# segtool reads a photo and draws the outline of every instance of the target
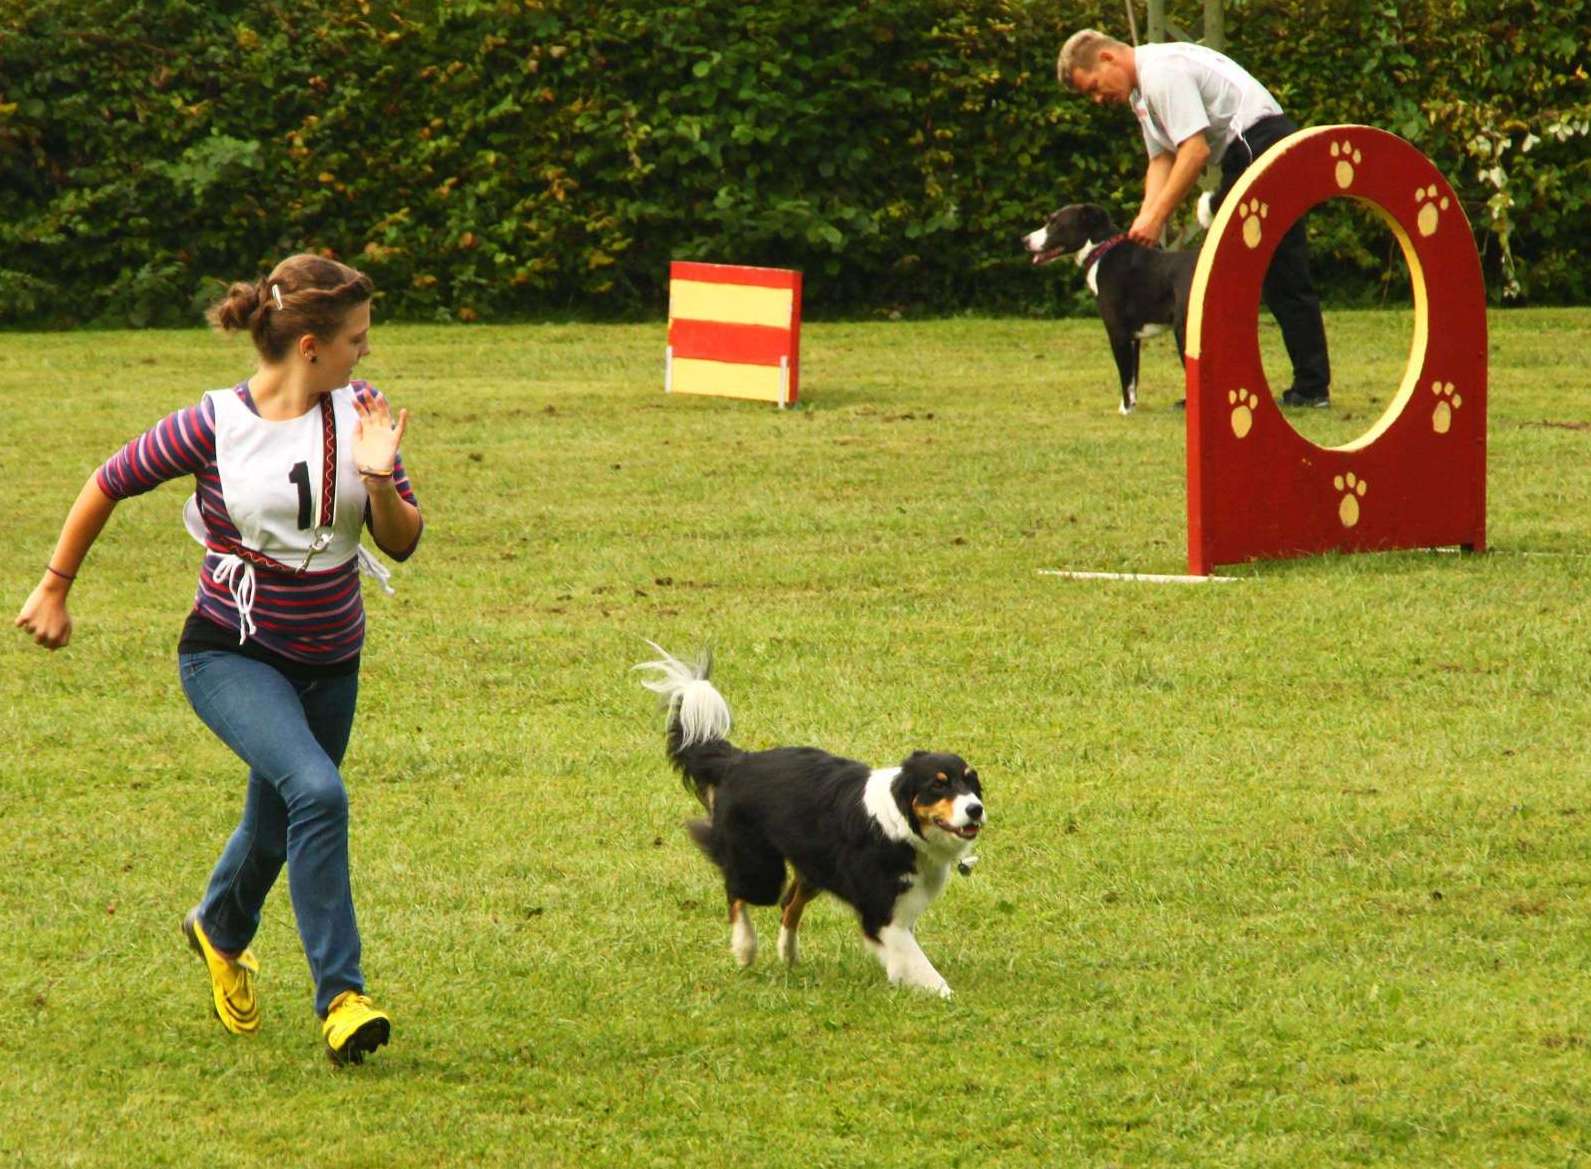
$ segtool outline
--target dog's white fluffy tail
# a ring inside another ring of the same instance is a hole
[[[698,744],[726,738],[731,724],[730,711],[725,700],[708,679],[712,657],[705,652],[696,664],[683,663],[654,642],[647,641],[662,656],[657,660],[638,664],[635,669],[656,671],[660,676],[643,681],[643,686],[663,696],[669,711],[670,729],[678,728],[678,750]]]

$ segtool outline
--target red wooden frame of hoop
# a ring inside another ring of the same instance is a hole
[[[1365,125],[1338,125],[1301,130],[1273,146],[1250,166],[1226,197],[1201,250],[1191,292],[1187,332],[1188,563],[1190,573],[1207,575],[1215,565],[1324,552],[1451,546],[1482,551],[1485,538],[1487,351],[1484,283],[1470,226],[1453,190],[1427,157],[1398,136]],[[1331,197],[1353,197],[1377,210],[1401,244],[1412,287],[1415,328],[1403,381],[1383,414],[1362,436],[1340,447],[1319,447],[1295,432],[1270,392],[1260,355],[1257,323],[1263,278],[1281,236],[1311,208]]]

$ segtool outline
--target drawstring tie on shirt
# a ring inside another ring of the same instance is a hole
[[[256,586],[255,567],[236,554],[227,554],[220,557],[211,575],[215,582],[228,588],[232,595],[239,618],[240,635],[238,644],[242,644],[257,630],[252,615]],[[376,581],[387,595],[395,596],[395,589],[390,583],[392,571],[360,544],[356,554],[358,570]]]
[[[256,582],[254,566],[235,554],[227,554],[220,557],[212,574],[216,583],[227,587],[232,594],[239,619],[240,634],[239,645],[243,644],[247,637],[255,633],[256,627],[252,614]]]
[[[392,575],[391,570],[381,562],[361,544],[357,548],[356,557],[359,571],[374,578],[388,596],[395,596],[395,588],[389,583]]]

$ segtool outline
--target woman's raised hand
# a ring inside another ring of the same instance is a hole
[[[375,390],[355,386],[354,404],[359,416],[353,434],[353,452],[356,466],[362,474],[387,475],[393,471],[397,454],[409,417],[407,409],[399,410],[395,424],[386,398]]]

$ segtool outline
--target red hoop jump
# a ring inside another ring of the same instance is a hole
[[[1429,159],[1402,138],[1368,126],[1339,125],[1303,130],[1276,144],[1249,168],[1228,195],[1202,247],[1193,283],[1187,330],[1188,571],[1207,576],[1215,565],[1331,551],[1362,551],[1457,545],[1481,551],[1485,536],[1487,345],[1484,284],[1470,226],[1453,190]],[[1285,420],[1267,384],[1259,349],[1257,323],[1263,277],[1282,234],[1312,207],[1332,197],[1356,198],[1377,210],[1400,242],[1410,275],[1414,302],[1413,342],[1403,381],[1384,414],[1365,434],[1341,447],[1322,448],[1301,437]]]

